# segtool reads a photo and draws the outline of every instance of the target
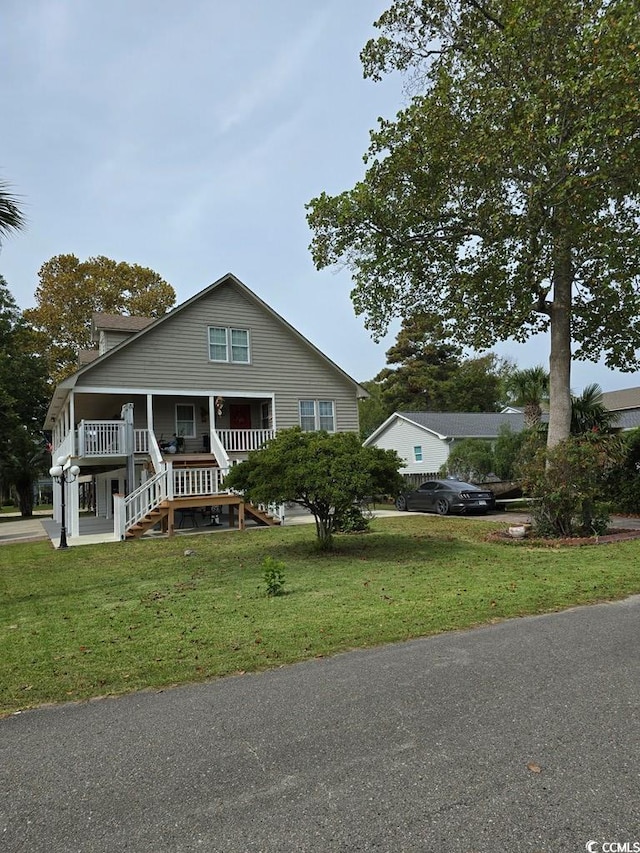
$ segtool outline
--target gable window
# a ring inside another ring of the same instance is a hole
[[[305,431],[325,430],[329,432],[335,432],[335,420],[334,401],[312,400],[299,400],[300,427]]]
[[[248,330],[236,329],[230,329],[231,347],[231,361],[237,363],[249,363],[249,334]]]
[[[191,438],[196,437],[195,413],[195,409],[194,405],[190,404],[185,405],[181,404],[176,404],[176,433],[178,437]]]
[[[414,461],[417,462],[422,462],[423,460],[422,446],[417,445],[419,446],[414,446]]]
[[[249,331],[245,329],[240,329],[224,327],[208,327],[209,360],[217,362],[250,363],[250,354]]]

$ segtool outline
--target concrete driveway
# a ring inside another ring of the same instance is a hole
[[[350,853],[354,851],[488,853],[503,851],[553,853],[608,850],[604,844],[640,844],[640,596],[619,603],[594,606],[313,661],[262,674],[232,677],[205,684],[38,710],[0,720],[0,849],[5,853],[153,853],[197,851],[228,853]]]

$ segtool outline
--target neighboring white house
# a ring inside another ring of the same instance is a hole
[[[411,412],[395,412],[365,441],[363,445],[395,450],[404,462],[402,473],[413,474],[434,475],[447,460],[455,443],[468,438],[476,438],[488,440],[497,439],[503,426],[508,425],[513,432],[520,432],[524,426],[524,416],[522,412],[487,413]]]

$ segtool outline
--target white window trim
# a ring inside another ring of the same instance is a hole
[[[217,326],[211,325],[207,327],[207,340],[208,358],[209,362],[218,364],[227,363],[246,365],[251,364],[251,333],[250,329],[233,326]],[[212,329],[221,329],[225,331],[225,347],[226,357],[223,359],[212,358],[211,351],[212,346],[210,333]],[[247,360],[233,360],[232,333],[233,331],[246,333],[247,339]]]
[[[332,412],[333,428],[325,431],[332,433],[336,433],[336,409],[335,400],[303,398],[299,398],[298,405],[299,424],[302,428],[302,403],[313,403],[314,411],[314,432],[323,429],[320,425],[320,403],[330,403],[332,408]]]
[[[422,445],[416,445],[413,447],[414,461],[417,462],[423,462],[423,450]]]

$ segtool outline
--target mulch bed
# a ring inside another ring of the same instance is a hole
[[[555,547],[600,545],[636,539],[640,537],[640,529],[618,529],[611,529],[605,534],[601,536],[581,537],[574,537],[562,539],[547,539],[528,536],[523,539],[516,539],[510,536],[507,531],[494,531],[486,537],[487,541],[518,546]]]

